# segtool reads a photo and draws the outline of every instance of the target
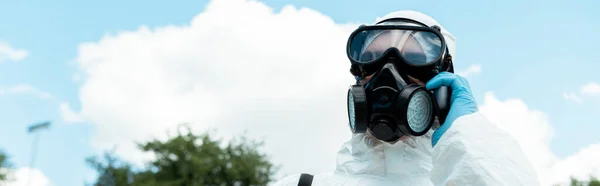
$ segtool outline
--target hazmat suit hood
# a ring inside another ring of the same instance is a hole
[[[420,12],[408,10],[401,10],[403,11],[398,11],[390,13],[382,17],[378,17],[373,24],[377,23],[384,20],[396,18],[400,18],[409,19],[420,22],[430,27],[436,25],[440,27],[441,31],[450,54],[453,58],[453,60],[456,60],[456,38],[447,30],[439,23],[436,20],[429,16]]]

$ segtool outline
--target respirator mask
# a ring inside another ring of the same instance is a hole
[[[431,128],[436,129],[444,120],[449,110],[451,93],[449,87],[443,87],[436,90],[428,90],[422,85],[417,84],[411,79],[416,79],[425,83],[442,71],[453,71],[451,59],[442,34],[439,27],[435,26],[430,27],[424,24],[408,19],[389,19],[372,26],[361,26],[350,35],[347,45],[347,55],[352,64],[351,72],[357,79],[357,83],[348,89],[348,112],[350,128],[353,133],[364,133],[368,130],[377,139],[388,142],[394,142],[403,136],[420,136],[426,134]],[[360,80],[370,75],[370,80],[361,85]],[[438,124],[433,125],[437,116]]]

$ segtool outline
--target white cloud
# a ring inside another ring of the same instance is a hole
[[[567,100],[571,100],[576,102],[579,103],[583,103],[583,99],[591,97],[600,95],[600,84],[595,82],[589,82],[581,87],[578,93],[573,92],[569,92],[563,93],[563,97]]]
[[[564,94],[563,92],[563,97],[567,100],[573,101],[579,103],[583,103],[583,99],[578,95],[576,93],[570,92],[565,92]]]
[[[69,103],[65,102],[61,102],[59,106],[60,113],[63,120],[69,123],[72,123],[84,121],[84,118],[78,113],[73,111],[70,106]]]
[[[51,182],[42,172],[37,169],[32,169],[28,167],[23,167],[18,169],[10,175],[9,176],[13,180],[7,183],[0,183],[1,184],[7,186],[52,186]]]
[[[68,123],[73,123],[80,122],[84,121],[84,117],[79,113],[72,110],[70,106],[67,102],[61,101],[53,95],[47,92],[38,89],[28,84],[21,84],[10,87],[7,91],[0,89],[0,96],[6,92],[12,94],[28,94],[33,95],[43,100],[49,100],[55,102],[60,102],[58,108],[61,116],[64,121]]]
[[[96,131],[92,138],[92,144],[99,149],[107,149],[118,143],[117,154],[137,163],[145,157],[136,150],[133,142],[155,137],[165,138],[165,129],[171,129],[182,122],[192,122],[195,129],[202,130],[218,127],[218,135],[227,138],[247,130],[249,137],[262,139],[266,142],[264,150],[273,157],[273,162],[283,165],[280,174],[305,172],[314,173],[331,170],[335,164],[335,155],[341,144],[351,136],[347,125],[346,100],[347,87],[355,82],[349,73],[349,63],[344,53],[347,36],[356,25],[335,24],[331,18],[309,9],[298,9],[288,5],[278,13],[259,2],[239,0],[210,1],[205,11],[195,17],[189,25],[164,27],[153,29],[143,26],[137,30],[103,37],[99,42],[81,44],[77,61],[82,70],[82,86],[80,90],[81,114],[95,125]],[[563,164],[574,165],[574,161],[559,159],[548,149],[553,131],[545,114],[539,111],[531,110],[520,100],[499,101],[492,94],[487,94],[482,109],[491,120],[499,124],[517,138],[544,179],[562,179],[571,169],[554,177],[556,167]],[[480,72],[481,66],[475,65],[460,73],[467,76]],[[589,152],[582,151],[573,158],[586,157]]]
[[[336,25],[332,19],[316,11],[286,6],[278,13],[259,2],[238,0],[211,1],[204,12],[193,18],[188,26],[171,26],[153,29],[142,27],[137,30],[106,37],[95,43],[80,44],[78,62],[82,70],[83,84],[80,90],[81,113],[96,125],[97,130],[92,139],[93,145],[99,148],[110,148],[114,144],[119,144],[118,153],[134,160],[142,159],[132,143],[153,136],[164,137],[165,129],[184,122],[193,122],[198,130],[217,128],[220,136],[229,137],[247,130],[249,137],[264,139],[267,143],[264,150],[272,155],[276,163],[286,163],[281,172],[309,171],[314,172],[332,168],[338,146],[350,136],[345,109],[347,87],[355,81],[349,73],[350,65],[345,55],[344,47],[348,35],[354,27],[346,25]],[[296,153],[320,151],[324,153],[310,153],[301,155]],[[312,162],[311,164],[302,163],[299,158]],[[299,151],[287,151],[292,146]]]
[[[11,88],[11,91],[14,93],[29,93],[35,91],[35,87],[34,89],[31,85],[25,84],[20,84],[18,85],[17,85]]]
[[[569,180],[570,176],[574,176],[580,179],[585,180],[589,179],[590,175],[600,176],[599,168],[600,168],[600,151],[600,144],[592,145],[564,159],[557,158],[550,150],[550,143],[554,133],[550,123],[546,114],[540,111],[529,109],[525,103],[518,99],[508,99],[504,101],[500,101],[491,93],[486,93],[483,104],[480,107],[481,112],[488,117],[489,120],[497,124],[502,128],[512,134],[515,139],[519,141],[522,148],[538,172],[540,179],[546,185],[550,185],[553,183],[561,183],[566,184]]]
[[[469,66],[467,69],[455,72],[458,74],[464,77],[469,77],[473,75],[477,74],[481,72],[481,65],[477,64],[476,64]]]
[[[581,88],[580,93],[585,96],[587,96],[600,95],[600,84],[594,82],[590,82]]]
[[[29,55],[28,51],[21,49],[17,49],[13,48],[10,44],[4,42],[0,42],[0,63],[6,61],[19,61],[23,59]]]
[[[35,95],[41,99],[47,100],[50,99],[55,99],[55,97],[51,94],[47,92],[43,91],[40,90],[28,84],[18,84],[20,85],[16,85],[10,88],[10,93],[17,94],[31,94]]]
[[[567,175],[571,175],[578,179],[583,180],[589,179],[589,176],[592,175],[596,177],[600,176],[600,161],[598,157],[600,157],[600,144],[593,144],[581,149],[579,152],[574,154],[567,157],[561,161],[556,163],[553,169],[553,175],[557,179],[565,180]]]
[[[70,123],[75,123],[84,121],[86,119],[78,112],[73,111],[68,102],[61,101],[55,96],[47,92],[38,89],[28,84],[18,84],[7,89],[7,91],[0,89],[0,95],[5,93],[16,94],[26,94],[33,95],[43,100],[49,100],[54,102],[59,103],[58,107],[61,117],[65,122]]]

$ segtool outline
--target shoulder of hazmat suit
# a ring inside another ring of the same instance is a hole
[[[448,126],[440,137],[432,148],[432,131],[425,135],[408,139],[394,144],[382,143],[370,143],[364,134],[353,134],[352,138],[343,144],[337,155],[336,169],[331,172],[314,175],[312,185],[317,186],[348,185],[450,185],[524,185],[531,186],[540,184],[535,171],[516,140],[512,136],[489,121],[477,110],[472,113],[457,116],[453,122],[443,124]],[[412,19],[430,25],[438,25],[441,29],[451,54],[455,60],[456,43],[455,38],[432,18],[422,13],[411,11],[397,11],[377,20],[397,17]],[[274,184],[278,186],[294,186],[298,185],[300,174],[287,176]]]

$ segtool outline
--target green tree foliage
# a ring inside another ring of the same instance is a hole
[[[96,181],[95,186],[117,186],[133,185],[133,176],[135,176],[132,170],[132,166],[128,163],[121,160],[112,154],[114,152],[106,152],[103,157],[104,162],[95,157],[90,157],[86,159],[86,163],[91,167],[97,171],[98,177]]]
[[[135,171],[131,164],[120,160],[109,152],[104,155],[104,162],[94,157],[88,158],[87,163],[98,172],[99,176],[93,185],[98,186],[112,185],[135,186],[142,185],[165,186],[180,185],[193,186],[216,185],[265,185],[272,180],[272,176],[277,168],[269,162],[266,156],[256,150],[263,144],[248,140],[243,136],[233,140],[225,146],[221,146],[221,141],[212,139],[207,133],[195,135],[186,126],[187,131],[183,133],[179,132],[177,136],[170,137],[167,141],[154,140],[137,145],[142,151],[153,153],[156,158],[149,163],[147,168]]]
[[[8,176],[9,172],[12,168],[12,164],[9,161],[8,155],[3,151],[0,150],[0,182],[7,181],[9,181],[9,177]]]
[[[591,176],[589,181],[581,181],[576,179],[572,177],[571,180],[570,186],[600,186],[600,180],[593,176]]]

